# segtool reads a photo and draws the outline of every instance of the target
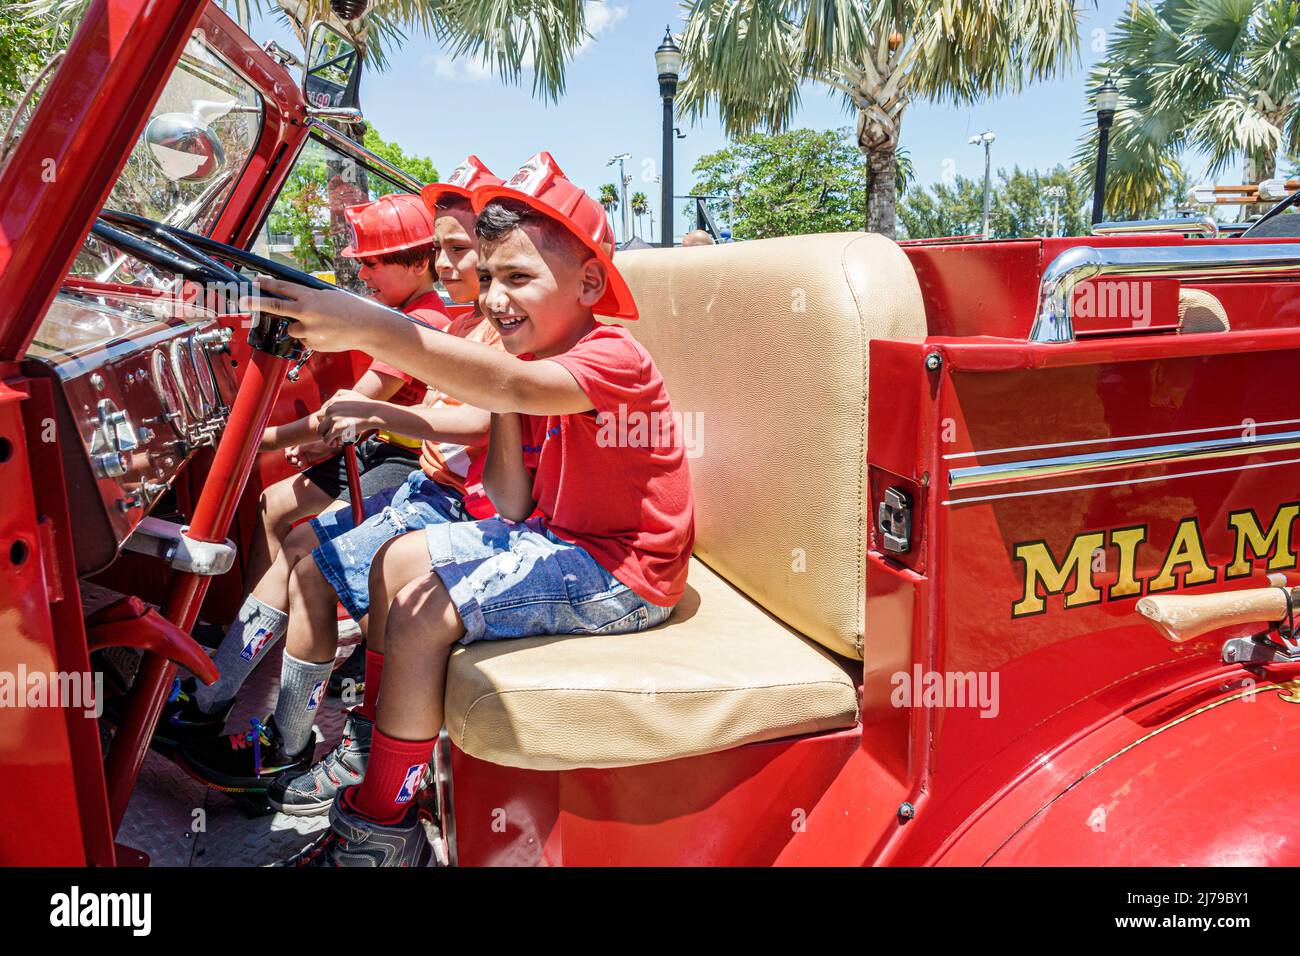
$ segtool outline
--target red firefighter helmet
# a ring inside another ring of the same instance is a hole
[[[352,241],[339,255],[351,258],[361,258],[388,254],[414,247],[432,244],[434,240],[434,219],[419,195],[400,193],[383,196],[371,202],[345,207],[344,214],[351,231]]]
[[[491,172],[477,156],[471,154],[452,173],[445,182],[426,185],[421,191],[421,196],[428,210],[435,215],[437,202],[443,196],[449,194],[456,195],[469,200],[473,191],[481,187],[502,185],[503,180]]]
[[[614,235],[603,206],[568,179],[549,152],[544,151],[532,156],[504,185],[483,187],[474,191],[471,198],[475,212],[481,212],[492,200],[513,199],[562,224],[605,265],[607,276],[606,292],[592,310],[597,314],[630,320],[638,318],[638,311],[630,289],[613,262]]]

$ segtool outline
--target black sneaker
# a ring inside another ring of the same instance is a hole
[[[233,700],[224,705],[214,714],[206,714],[200,709],[195,698],[198,680],[192,677],[184,680],[174,679],[171,691],[161,713],[151,744],[156,749],[166,752],[192,742],[220,737],[234,704]],[[114,727],[119,726],[124,715],[126,698],[118,696],[105,704],[105,716]]]
[[[352,710],[347,714],[341,741],[327,756],[300,775],[282,774],[272,783],[267,794],[270,804],[281,812],[293,815],[311,815],[327,812],[341,788],[359,783],[363,780],[370,751],[374,722]]]
[[[349,680],[356,696],[354,703],[360,703],[365,689],[366,653],[366,644],[364,639],[339,666],[331,672],[326,691],[332,696],[339,696],[343,694]]]
[[[180,763],[194,776],[214,789],[234,793],[264,793],[278,774],[296,775],[311,765],[315,747],[314,735],[298,754],[286,753],[273,716],[264,722],[253,717],[251,730],[245,733],[226,735],[213,739],[196,741],[179,750]]]
[[[420,805],[414,800],[400,822],[389,825],[375,823],[360,816],[346,806],[343,799],[343,790],[330,806],[330,829],[314,842],[292,857],[275,865],[283,867],[422,867],[428,865],[433,855],[426,833]]]

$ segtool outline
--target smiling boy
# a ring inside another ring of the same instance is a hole
[[[494,413],[483,485],[501,517],[471,523],[445,524],[389,542],[371,567],[371,649],[387,658],[369,766],[362,784],[342,790],[331,807],[331,830],[290,862],[309,865],[419,865],[429,857],[410,780],[429,760],[442,719],[447,659],[454,644],[546,634],[617,633],[647,629],[665,621],[684,591],[694,535],[692,494],[684,450],[670,424],[667,444],[608,447],[597,438],[601,415],[630,411],[672,422],[671,407],[661,378],[648,353],[620,326],[599,323],[595,314],[635,319],[636,305],[610,257],[609,227],[602,207],[566,179],[548,153],[541,153],[504,186],[475,193],[481,254],[490,281],[484,304],[510,356],[405,328],[382,353],[411,374],[429,375],[455,396]],[[339,347],[349,326],[367,343],[388,340],[396,323],[380,310],[355,309],[332,294],[274,282],[267,287],[294,300],[275,308],[297,321],[291,331],[319,349]]]

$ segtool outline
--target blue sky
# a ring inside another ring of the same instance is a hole
[[[658,214],[658,184],[642,180],[658,172],[661,111],[653,54],[668,23],[680,30],[681,12],[674,0],[589,0],[589,25],[596,36],[569,66],[567,91],[557,104],[533,98],[529,76],[518,86],[503,85],[476,63],[451,60],[435,40],[412,36],[384,73],[369,73],[362,83],[362,106],[368,120],[388,139],[394,139],[406,150],[431,157],[444,176],[470,151],[500,174],[508,174],[536,150],[550,149],[570,177],[594,194],[602,183],[617,181],[617,171],[605,165],[616,153],[631,153],[629,191],[644,190]],[[993,148],[993,167],[1045,168],[1069,162],[1085,119],[1087,68],[1104,53],[1106,31],[1114,25],[1131,0],[1102,0],[1082,5],[1081,62],[1051,82],[1040,83],[1019,94],[959,107],[913,102],[903,120],[901,144],[911,155],[920,183],[937,182],[948,169],[959,175],[983,176],[982,149],[968,144],[968,136],[991,128],[998,136]],[[687,138],[676,141],[676,190],[681,195],[694,183],[690,168],[701,155],[725,146],[726,139],[715,117],[682,125]],[[852,124],[854,119],[821,87],[807,87],[795,125],[821,129]],[[286,44],[283,28],[263,21],[252,29],[259,42],[274,36]],[[1202,173],[1199,163],[1191,162],[1188,171],[1195,182]],[[679,212],[676,235],[690,226]]]

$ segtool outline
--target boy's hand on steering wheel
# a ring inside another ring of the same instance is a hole
[[[328,445],[317,439],[289,446],[284,449],[284,455],[287,461],[296,469],[303,470],[331,455],[332,451]]]
[[[291,320],[287,333],[308,347],[322,352],[337,352],[364,347],[366,341],[364,333],[372,327],[386,328],[396,321],[399,328],[405,321],[377,302],[336,289],[320,290],[281,280],[259,277],[256,282],[259,293],[265,291],[280,297],[263,299],[258,295],[241,297],[240,307],[251,312],[258,311],[286,317]]]
[[[319,424],[317,430],[322,442],[335,451],[346,441],[355,441],[367,432],[378,428],[382,423],[375,419],[376,407],[381,404],[358,392],[342,389],[328,401],[319,412]]]

